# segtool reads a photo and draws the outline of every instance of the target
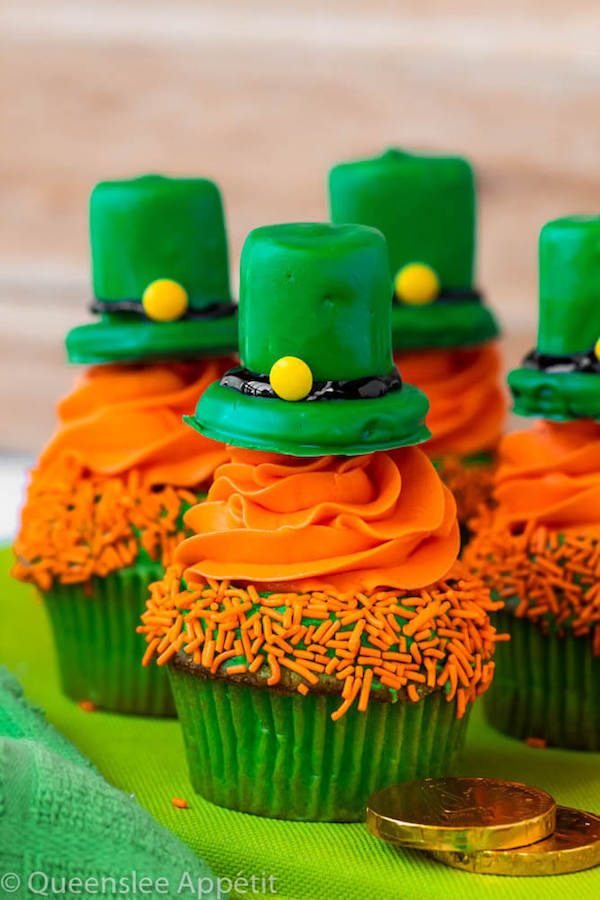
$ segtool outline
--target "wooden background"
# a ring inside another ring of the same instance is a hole
[[[600,206],[599,49],[600,7],[589,0],[452,0],[413,0],[401,4],[374,0],[232,0],[228,3],[154,0],[4,0],[0,14],[3,38],[0,71],[2,197],[0,207],[0,449],[34,453],[51,430],[54,401],[73,378],[63,362],[62,341],[66,329],[83,319],[89,298],[86,221],[88,192],[96,180],[153,171],[214,176],[225,193],[234,274],[245,234],[251,227],[269,222],[325,217],[325,172],[338,159],[377,152],[388,144],[464,152],[474,160],[480,174],[481,202],[479,282],[498,309],[506,327],[506,358],[511,365],[533,341],[536,313],[536,245],[538,229],[546,219],[571,212],[595,212]]]

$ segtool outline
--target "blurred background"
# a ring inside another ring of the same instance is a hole
[[[536,240],[543,221],[569,212],[597,212],[600,204],[599,48],[600,7],[591,0],[453,0],[406,0],[402,4],[377,0],[172,0],[51,0],[4,0],[0,14],[3,37],[0,84],[3,117],[0,258],[0,384],[0,450],[4,455],[2,494],[16,490],[10,460],[16,471],[37,452],[52,430],[54,402],[74,378],[64,362],[62,341],[67,328],[84,320],[91,296],[88,276],[87,199],[95,181],[151,171],[204,175],[217,179],[225,195],[234,282],[243,238],[251,227],[273,221],[326,217],[325,173],[339,159],[377,152],[389,144],[467,154],[480,174],[480,283],[504,320],[506,365],[512,365],[534,341],[536,313]]]

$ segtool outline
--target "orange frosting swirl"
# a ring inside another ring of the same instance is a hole
[[[511,434],[505,437],[500,446],[500,465],[496,477],[495,497],[498,503],[495,518],[496,525],[517,528],[527,523],[537,523],[562,532],[585,530],[587,534],[600,535],[600,424],[589,420],[582,420],[565,423],[538,421],[532,429]]]
[[[271,453],[228,448],[231,460],[218,469],[206,501],[193,507],[185,514],[185,524],[194,534],[179,546],[175,557],[189,576],[254,582],[272,586],[285,584],[286,589],[307,591],[323,589],[367,591],[380,587],[413,589],[427,586],[448,574],[460,549],[455,502],[425,454],[416,447],[355,457],[321,457],[307,460]]]
[[[429,456],[436,457],[448,454],[470,455],[493,449],[499,440],[505,415],[506,403],[500,383],[500,357],[495,343],[488,343],[472,348],[433,349],[396,353],[394,359],[404,380],[422,389],[429,398],[430,406],[427,422],[433,436],[425,448]]]
[[[142,483],[147,485],[166,484],[188,487],[204,484],[227,457],[224,445],[200,435],[182,422],[182,416],[193,412],[200,396],[210,383],[220,377],[231,364],[229,359],[210,359],[190,362],[138,365],[103,365],[90,368],[78,380],[72,393],[58,404],[59,427],[39,459],[35,475],[40,476],[52,470],[66,459],[75,460],[95,475],[115,476],[134,469],[139,472]]]

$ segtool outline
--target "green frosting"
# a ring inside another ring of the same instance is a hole
[[[157,175],[146,175],[129,180],[100,182],[93,190],[90,202],[90,233],[94,296],[108,306],[98,323],[78,327],[69,332],[66,342],[69,361],[75,363],[96,363],[196,356],[233,351],[237,346],[237,316],[232,313],[197,319],[192,313],[230,302],[228,255],[223,208],[218,188],[210,179],[170,178]],[[151,282],[164,278],[181,283],[188,295],[191,317],[168,323],[155,322],[142,315],[142,294]],[[119,311],[118,304],[124,300],[139,305],[140,313]]]
[[[539,242],[539,322],[537,348],[540,353],[552,355],[566,355],[591,349],[600,336],[600,216],[571,216],[548,222],[541,230]]]
[[[332,169],[329,176],[331,218],[335,223],[355,222],[378,228],[387,240],[392,277],[404,266],[413,262],[426,263],[437,272],[443,290],[468,290],[472,289],[476,218],[474,176],[469,162],[461,157],[420,155],[397,149],[389,149],[380,156],[339,164]],[[491,312],[476,300],[441,301],[416,308],[405,304],[394,304],[392,316],[394,349],[457,346],[482,342],[498,334],[498,326]]]
[[[207,179],[169,178],[157,175],[146,175],[132,180],[100,182],[92,192],[90,202],[90,229],[94,296],[103,301],[140,300],[145,289],[155,279],[166,278],[179,282],[187,290],[191,309],[202,309],[218,300],[230,300],[227,241],[220,193],[215,183]]]
[[[389,374],[393,369],[391,349],[389,274],[385,240],[376,230],[355,225],[297,224],[259,228],[249,234],[242,252],[240,302],[240,353],[243,366],[258,374],[268,374],[275,361],[285,356],[297,356],[309,365],[316,381],[345,380]],[[423,422],[429,406],[425,394],[407,384],[376,399],[305,400],[291,403],[277,398],[246,395],[228,386],[214,384],[200,397],[195,416],[185,420],[206,435],[239,446],[286,453],[291,455],[356,454],[422,442],[430,436]]]
[[[389,336],[390,327],[389,276],[385,243],[375,230],[351,226],[332,227],[326,224],[294,224],[259,228],[251,232],[244,245],[241,262],[240,307],[240,354],[245,366],[255,372],[268,373],[275,362],[283,356],[297,356],[309,364],[315,380],[348,379],[389,373],[393,366]]]

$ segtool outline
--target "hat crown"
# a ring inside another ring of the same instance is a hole
[[[387,241],[392,277],[404,266],[413,262],[425,263],[436,271],[443,289],[467,289],[472,286],[476,220],[474,175],[470,164],[463,157],[444,155],[421,155],[398,148],[390,148],[378,156],[339,164],[330,171],[329,182],[331,217],[335,223],[355,222],[375,227],[383,233]]]
[[[539,241],[539,319],[537,348],[540,353],[552,355],[568,355],[589,350],[600,337],[600,216],[569,216],[550,221],[541,229]]]
[[[208,179],[192,178],[171,178],[159,175],[146,175],[132,179],[100,182],[92,192],[90,202],[90,231],[93,285],[96,298],[103,301],[140,300],[147,286],[158,279],[169,279],[182,285],[188,295],[191,309],[202,309],[218,301],[229,301],[230,295],[227,242],[221,197],[217,185]]]
[[[298,357],[309,366],[315,380],[342,380],[386,374],[392,370],[390,278],[385,240],[377,230],[361,226],[303,223],[269,226],[256,229],[248,235],[242,251],[239,316],[240,320],[240,353],[243,364],[254,372],[268,373],[275,362],[286,356]]]

